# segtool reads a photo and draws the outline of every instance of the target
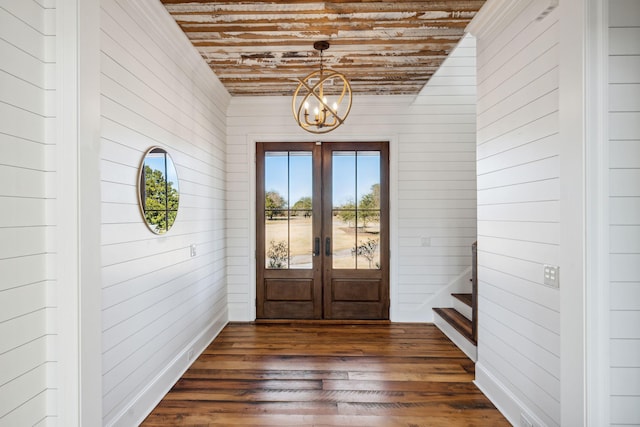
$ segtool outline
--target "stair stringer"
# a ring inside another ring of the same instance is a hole
[[[434,323],[450,340],[474,362],[477,362],[477,347],[467,339],[465,337],[446,321],[441,318],[438,314],[434,313]]]
[[[452,280],[423,305],[430,307],[430,309],[433,323],[459,348],[474,362],[477,360],[477,347],[463,336],[456,330],[433,311],[433,307],[454,307],[454,297],[450,294],[459,293],[471,293],[472,289],[471,274],[472,276],[472,267],[468,266],[462,273]]]
[[[472,288],[471,277],[473,267],[469,266],[459,275],[453,279],[446,285],[433,295],[433,297],[426,301],[422,306],[431,312],[430,316],[432,316],[430,321],[434,322],[432,307],[453,307],[453,298],[450,294],[457,293],[470,293]]]

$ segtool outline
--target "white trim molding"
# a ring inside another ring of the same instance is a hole
[[[57,191],[56,210],[56,235],[57,325],[58,343],[53,351],[59,359],[59,367],[55,375],[58,394],[58,423],[65,426],[102,425],[102,333],[101,314],[100,225],[101,211],[99,155],[100,134],[100,0],[62,0],[57,2],[56,35],[56,178]]]
[[[247,162],[249,181],[249,200],[247,200],[249,208],[249,251],[252,255],[251,258],[248,299],[246,312],[230,312],[229,321],[252,321],[256,319],[256,267],[255,263],[256,245],[256,218],[255,214],[256,202],[255,198],[256,190],[256,142],[315,142],[319,138],[300,137],[292,134],[270,135],[262,136],[249,133],[246,138],[247,150]],[[389,145],[389,189],[390,211],[389,225],[390,241],[390,257],[389,288],[390,302],[389,315],[391,321],[402,321],[397,319],[399,311],[398,306],[398,260],[397,256],[398,250],[398,226],[397,222],[398,212],[397,208],[398,192],[398,168],[397,164],[398,152],[398,136],[347,136],[339,137],[323,138],[327,141],[341,142],[387,141]]]
[[[586,176],[588,172],[585,155],[587,135],[587,124],[586,115],[589,90],[586,79],[586,62],[585,49],[588,31],[586,4],[585,0],[563,0],[559,8],[560,35],[559,42],[559,117],[560,157],[560,198],[562,205],[560,212],[560,264],[562,271],[560,290],[560,399],[561,405],[560,422],[562,426],[586,426],[586,321],[587,317],[586,284]]]
[[[607,426],[610,421],[610,319],[609,252],[610,248],[609,193],[609,166],[608,119],[609,95],[608,90],[609,72],[608,68],[609,0],[588,0],[587,5],[586,58],[586,156],[586,348],[587,355],[586,376],[586,426]]]

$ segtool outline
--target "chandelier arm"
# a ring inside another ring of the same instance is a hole
[[[312,93],[315,95],[312,88],[306,83],[307,79],[317,72],[313,72],[304,79],[298,79],[299,83],[300,83],[294,93],[292,101],[292,105],[294,112],[294,117],[300,126],[306,130],[310,130],[306,126],[317,126],[317,122],[309,122],[308,113],[305,108],[304,121],[304,125],[300,116],[301,111],[309,97]],[[307,89],[308,93],[304,97],[301,102],[296,112],[295,103],[297,97],[300,90],[303,86]]]
[[[308,111],[307,113],[305,108],[304,122],[305,121],[306,126],[318,126],[319,120],[317,119],[319,118],[314,116],[314,121],[310,122],[309,120],[309,116]],[[300,106],[300,110],[304,106],[308,99],[310,95],[310,93],[306,93],[308,94],[303,98],[301,103]]]
[[[305,115],[305,121],[307,125],[312,126],[318,126],[319,122],[320,124],[319,116],[320,112],[318,112],[318,115],[314,114],[313,116],[313,120],[311,123],[309,120],[309,116],[310,114]],[[309,96],[310,98],[311,93],[307,93],[307,95],[303,98],[302,105],[303,105],[308,102]]]
[[[292,108],[294,113],[294,117],[299,125],[304,129],[310,132],[313,130],[310,130],[310,126],[315,126],[316,123],[309,122],[308,117],[309,115],[305,108],[304,119],[304,123],[301,117],[301,113],[306,101],[309,97],[309,93],[305,96],[296,111],[295,102],[299,92],[302,86],[300,84],[296,90],[295,89],[294,95],[292,99]],[[299,79],[300,83],[303,84],[302,80]]]
[[[308,94],[305,98],[305,100],[307,99],[309,95],[313,95],[320,103],[324,104],[323,100],[321,98],[322,94],[318,95],[315,91],[315,89],[319,87],[322,88],[321,84],[323,80],[321,80],[316,84],[312,87],[307,84],[306,80],[312,75],[316,73],[312,73],[303,80],[298,79],[301,85],[302,85],[307,89],[309,93]]]

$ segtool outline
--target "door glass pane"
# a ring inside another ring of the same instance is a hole
[[[380,220],[380,153],[376,151],[371,152],[359,151],[357,155],[358,217],[358,243],[354,251],[357,255],[357,269],[373,269],[380,268],[379,250]]]
[[[295,269],[312,269],[312,232],[312,220],[311,211],[307,211],[291,210],[291,219],[289,224],[290,238],[290,268]]]
[[[346,151],[333,153],[332,162],[332,176],[333,186],[332,190],[333,222],[333,268],[370,269],[380,268],[379,250],[380,218],[380,153],[376,151]]]
[[[276,217],[273,220],[266,217],[265,224],[265,267],[268,269],[287,269],[289,266],[289,250],[287,234],[287,223],[286,218]]]
[[[288,222],[287,202],[288,198],[288,152],[266,152],[265,157],[265,254],[265,268],[286,269],[289,265]]]
[[[378,236],[373,238],[368,238],[363,240],[359,240],[358,244],[352,249],[352,253],[357,259],[357,269],[380,269],[379,244],[379,240]]]
[[[350,151],[334,151],[332,158],[332,180],[333,184],[332,193],[332,207],[335,209],[341,209],[345,208],[350,209],[354,208],[357,196],[356,187],[356,152]]]
[[[356,269],[356,259],[352,254],[352,250],[355,246],[357,230],[355,226],[355,209],[347,210],[333,210],[332,221],[333,226],[332,233],[332,264],[334,269]]]
[[[356,175],[356,151],[334,151],[332,155],[332,226],[332,267],[338,269],[356,269],[356,260],[350,252],[355,245],[357,230],[356,207],[355,202],[357,198]]]
[[[265,267],[273,269],[300,268],[312,268],[312,244],[313,236],[311,211],[312,207],[312,189],[313,165],[311,152],[265,152]]]

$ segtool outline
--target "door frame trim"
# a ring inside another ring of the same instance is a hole
[[[397,203],[398,199],[398,136],[380,135],[362,135],[358,137],[340,137],[322,138],[332,142],[356,142],[386,141],[389,145],[389,253],[390,258],[389,271],[389,319],[392,323],[398,315],[398,211]],[[319,138],[297,137],[290,134],[264,136],[255,134],[248,134],[246,140],[247,145],[248,177],[248,188],[247,201],[249,209],[248,221],[249,239],[248,245],[250,254],[247,300],[246,318],[233,320],[244,321],[256,321],[256,282],[257,278],[256,265],[256,190],[256,142],[283,142],[287,143],[304,142],[317,142]]]

